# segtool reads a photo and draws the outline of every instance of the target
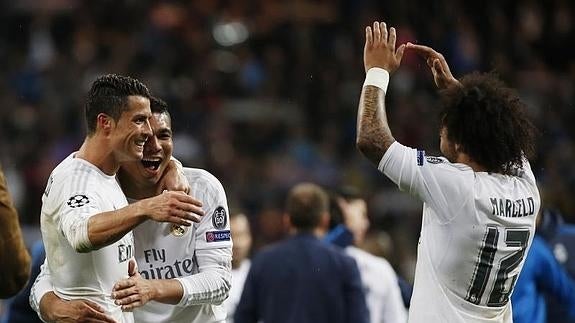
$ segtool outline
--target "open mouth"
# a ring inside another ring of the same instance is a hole
[[[162,161],[161,159],[159,160],[157,160],[143,159],[141,162],[145,169],[151,170],[155,171],[158,170]]]

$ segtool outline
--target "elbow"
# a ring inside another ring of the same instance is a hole
[[[79,253],[87,253],[97,249],[93,247],[89,240],[84,241],[78,240],[74,240],[76,241],[70,241],[70,244],[75,251]]]

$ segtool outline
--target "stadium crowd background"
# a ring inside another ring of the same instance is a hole
[[[411,278],[421,218],[421,203],[400,192],[355,150],[356,105],[364,76],[362,58],[364,27],[378,18],[398,29],[398,43],[415,42],[429,45],[444,53],[456,77],[474,70],[495,71],[512,86],[518,89],[539,129],[538,154],[532,165],[542,188],[544,205],[562,211],[568,221],[575,222],[575,147],[573,142],[575,127],[575,4],[569,0],[542,1],[417,1],[317,0],[139,1],[21,0],[0,2],[0,157],[29,243],[39,237],[39,218],[42,192],[52,168],[80,145],[84,131],[82,117],[84,97],[90,84],[100,73],[119,73],[139,78],[170,105],[175,131],[175,154],[186,166],[206,168],[222,181],[231,205],[241,205],[251,215],[256,248],[281,238],[285,234],[280,217],[286,190],[304,179],[332,188],[349,184],[357,187],[369,198],[374,242],[404,276]],[[404,144],[426,148],[429,154],[438,154],[437,107],[439,103],[425,61],[408,52],[400,69],[392,78],[388,99],[391,124],[397,139]]]

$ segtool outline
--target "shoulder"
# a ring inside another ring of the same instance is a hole
[[[219,180],[212,174],[206,170],[198,168],[192,168],[184,167],[184,173],[190,184],[192,186],[192,190],[203,190],[224,191],[223,186]]]

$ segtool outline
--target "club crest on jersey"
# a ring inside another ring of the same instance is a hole
[[[226,241],[230,241],[231,237],[231,233],[230,230],[225,230],[221,231],[216,231],[206,232],[206,242],[215,242]]]
[[[88,197],[85,195],[80,194],[73,196],[67,201],[67,205],[72,208],[76,208],[81,207],[85,205],[90,203],[90,201]]]
[[[220,230],[225,228],[227,224],[227,216],[225,208],[221,206],[220,206],[218,207],[217,207],[212,216],[212,221],[213,227]]]
[[[186,231],[186,228],[177,224],[172,224],[171,226],[170,233],[175,236],[180,237],[184,235]]]

